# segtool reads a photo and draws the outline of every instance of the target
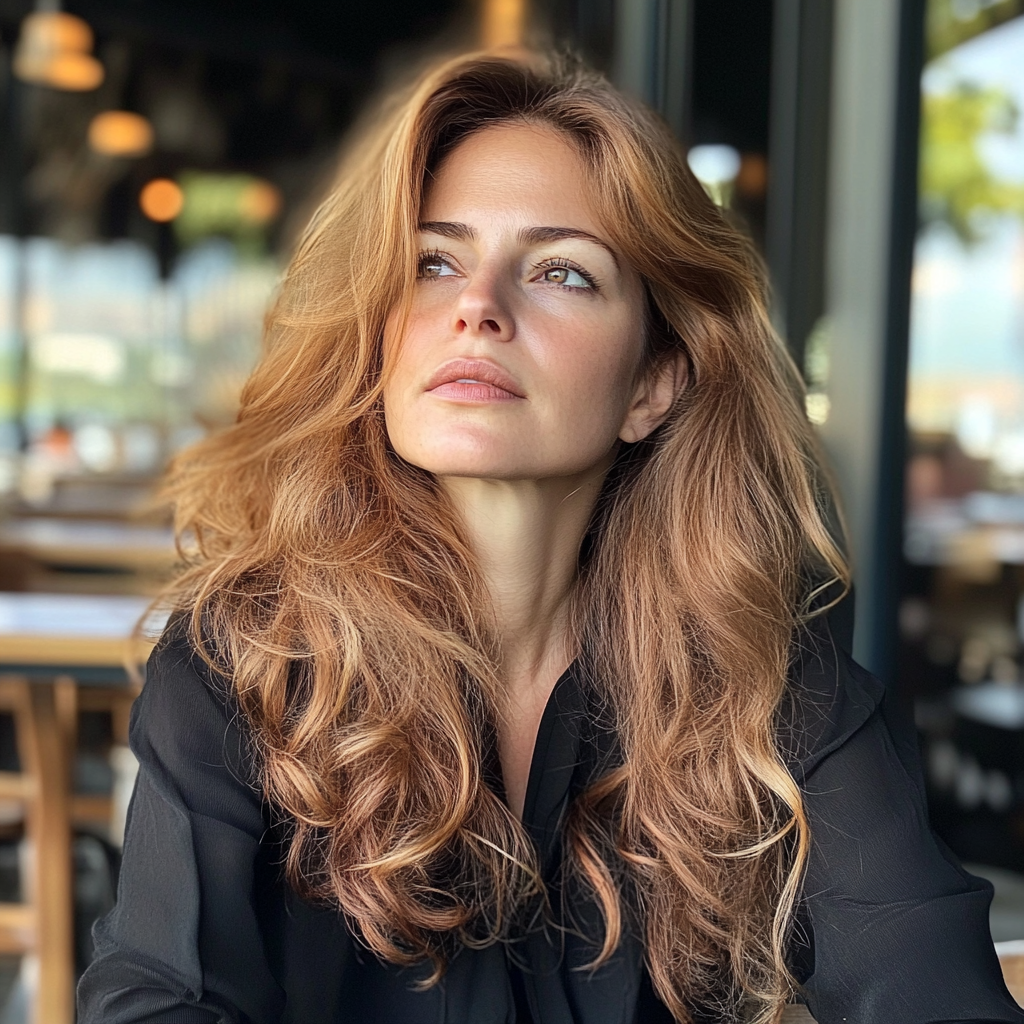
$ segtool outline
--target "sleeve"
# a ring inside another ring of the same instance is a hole
[[[882,686],[830,640],[826,625],[824,639],[803,662],[803,699],[811,695],[810,735],[795,772],[801,784],[811,829],[811,845],[800,917],[808,924],[811,967],[802,994],[818,1024],[965,1024],[1024,1024],[1024,1013],[1007,992],[988,927],[992,885],[967,873],[931,831],[912,724],[883,698]]]
[[[246,750],[223,685],[215,682],[178,625],[171,624],[149,661],[145,686],[132,711],[130,744],[141,765],[129,812],[116,907],[94,927],[95,955],[78,988],[79,1024],[268,1024],[281,1016],[284,998],[267,965],[254,899],[255,863],[265,828],[261,796],[248,782]]]

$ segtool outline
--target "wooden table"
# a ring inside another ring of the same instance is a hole
[[[31,950],[38,958],[39,970],[32,1015],[35,1024],[72,1024],[74,1013],[72,813],[71,763],[80,684],[130,685],[129,660],[141,661],[152,641],[133,640],[133,630],[149,604],[146,598],[104,595],[0,593],[0,690],[21,712],[30,735],[19,738],[22,773],[0,773],[0,795],[26,800],[32,845],[31,897],[23,904],[0,905],[0,947],[9,952]]]
[[[1019,1003],[1024,1007],[1024,939],[996,943],[996,950],[1003,968],[1004,978],[1010,992]]]
[[[73,520],[43,517],[23,517],[0,522],[0,552],[13,552],[30,557],[43,564],[73,567],[96,567],[142,572],[166,571],[177,559],[172,530],[168,527],[99,520]]]

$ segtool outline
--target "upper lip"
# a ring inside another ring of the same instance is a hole
[[[495,386],[521,398],[525,397],[519,385],[503,368],[489,361],[474,359],[453,359],[441,365],[430,378],[426,390],[432,390],[444,384],[462,380],[470,380]]]

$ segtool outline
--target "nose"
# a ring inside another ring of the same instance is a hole
[[[460,291],[453,310],[453,328],[455,333],[462,336],[481,337],[493,341],[510,341],[515,334],[515,322],[507,303],[501,293],[500,283],[491,276],[473,279]]]

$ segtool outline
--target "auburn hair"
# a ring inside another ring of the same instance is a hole
[[[769,323],[764,276],[745,238],[729,225],[688,169],[682,150],[662,121],[572,59],[530,52],[472,54],[436,63],[367,118],[296,249],[266,323],[265,353],[245,386],[236,422],[175,458],[167,484],[179,531],[196,539],[168,599],[189,612],[193,643],[228,679],[251,734],[264,793],[290,827],[286,874],[301,894],[336,905],[357,935],[382,959],[399,964],[433,960],[435,981],[456,945],[504,941],[540,886],[535,851],[522,825],[487,784],[483,768],[504,703],[483,583],[456,513],[432,475],[401,460],[389,444],[382,409],[384,320],[406,302],[416,275],[418,215],[426,181],[446,155],[472,133],[509,121],[545,126],[576,147],[610,240],[642,277],[648,296],[647,364],[685,352],[689,382],[661,427],[647,441],[621,447],[585,539],[572,604],[572,630],[617,734],[623,761],[576,799],[566,822],[567,867],[587,888],[603,912],[604,933],[595,937],[595,965],[612,955],[627,927],[640,930],[655,989],[679,1021],[689,1022],[694,1006],[714,1004],[725,1019],[774,1020],[793,989],[784,954],[810,837],[799,791],[777,748],[776,731],[795,634],[817,589],[848,574],[826,522],[827,493],[798,375]]]

